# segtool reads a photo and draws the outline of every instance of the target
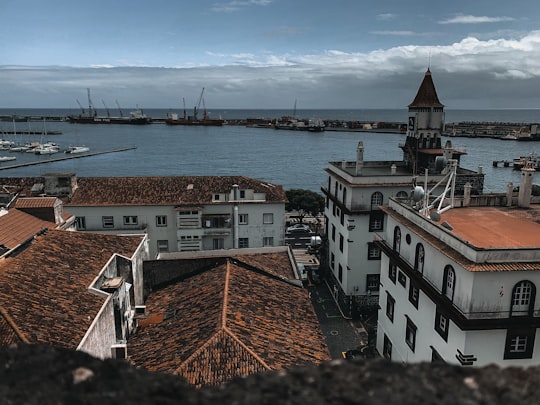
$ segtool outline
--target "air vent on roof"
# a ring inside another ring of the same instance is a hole
[[[116,278],[105,279],[103,283],[102,284],[102,289],[105,290],[114,290],[118,288],[122,285],[123,279],[122,277],[114,277]]]
[[[453,230],[453,227],[447,222],[445,221],[440,225],[446,228],[451,231]]]
[[[42,193],[44,189],[44,184],[42,183],[36,183],[32,186],[31,191],[31,193],[34,195]]]
[[[193,190],[194,186],[195,185],[191,183],[189,184],[188,184],[186,189],[189,190]]]

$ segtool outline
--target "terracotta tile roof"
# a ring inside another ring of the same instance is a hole
[[[23,198],[18,198],[15,204],[15,208],[23,209],[28,208],[52,208],[56,205],[61,202],[58,198],[54,197],[25,197]]]
[[[11,209],[5,214],[0,217],[0,244],[10,250],[23,243],[28,240],[44,228],[49,229],[55,229],[57,225],[53,222],[45,221],[17,209]]]
[[[412,103],[407,107],[444,107],[444,105],[439,101],[433,81],[431,73],[429,69],[428,69],[425,74],[424,78],[420,86],[416,96]]]
[[[147,319],[140,322],[136,334],[132,335],[128,343],[128,355],[135,365],[151,370],[181,375],[194,385],[218,385],[234,377],[269,370],[279,370],[299,365],[316,364],[331,358],[306,290],[259,270],[246,267],[239,261],[229,258],[226,262],[150,294],[146,303]]]
[[[468,271],[475,272],[487,272],[510,271],[540,271],[540,262],[518,262],[496,263],[476,263],[468,259],[445,243],[444,243],[409,220],[403,217],[387,207],[380,207],[384,212],[389,215],[408,228],[412,232],[417,235],[441,253],[454,261]],[[465,208],[455,208],[456,212]]]
[[[0,307],[0,346],[4,346],[16,343],[29,343],[25,336],[24,336],[16,326],[13,321],[4,309]]]
[[[282,186],[273,185],[262,181],[241,176],[179,176],[173,177],[162,176],[158,177],[89,177],[78,178],[78,187],[68,205],[79,206],[94,205],[192,205],[212,203],[213,195],[217,193],[230,193],[233,185],[238,184],[240,189],[251,189],[259,193],[266,193],[266,202],[286,202],[286,196]]]
[[[15,256],[6,258],[0,261],[0,305],[17,327],[30,343],[43,343],[75,350],[101,307],[105,299],[89,292],[88,287],[114,253],[131,257],[141,242],[142,237],[113,236],[52,230],[39,237],[28,247]],[[0,341],[6,338],[0,335]]]

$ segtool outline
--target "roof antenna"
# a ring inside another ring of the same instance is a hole
[[[428,70],[430,70],[431,64],[431,47],[429,50],[428,65]]]

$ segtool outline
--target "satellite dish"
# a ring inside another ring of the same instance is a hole
[[[431,211],[429,215],[431,220],[435,222],[436,222],[440,221],[441,217],[439,213],[435,211]]]
[[[415,186],[412,193],[412,198],[414,202],[418,202],[422,200],[424,196],[425,193],[423,188],[420,186]]]
[[[435,168],[436,172],[440,173],[447,165],[447,160],[445,156],[437,156],[435,160]]]

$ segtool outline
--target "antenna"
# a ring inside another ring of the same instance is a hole
[[[457,160],[453,159],[449,159],[447,167],[448,171],[444,177],[432,187],[432,189],[425,195],[424,204],[420,211],[423,215],[431,217],[430,211],[434,208],[436,203],[439,202],[438,206],[435,212],[440,215],[442,213],[454,207],[455,182],[457,170]],[[435,189],[441,185],[444,180],[448,180],[443,192],[433,200],[431,204],[429,202],[429,197]],[[442,207],[442,206],[447,196],[450,191],[449,202],[448,206]],[[426,171],[426,190],[427,188],[427,169]]]
[[[431,47],[429,50],[428,64],[428,68],[430,71],[431,63]]]

